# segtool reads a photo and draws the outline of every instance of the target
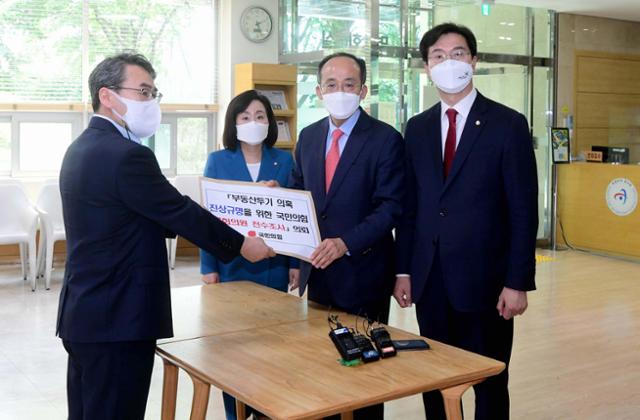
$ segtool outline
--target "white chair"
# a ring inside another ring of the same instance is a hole
[[[38,213],[29,201],[21,185],[17,183],[0,183],[0,227],[0,244],[19,244],[22,270],[22,276],[26,281],[27,275],[31,282],[32,291],[35,291],[36,283],[36,234],[38,217]]]
[[[187,196],[199,204],[200,200],[200,189],[199,176],[176,176],[172,183],[180,193]],[[172,239],[168,239],[169,264],[171,269],[174,269],[175,265],[176,252],[177,248],[178,237]]]
[[[40,219],[40,240],[38,254],[38,273],[44,273],[46,289],[50,290],[50,282],[53,265],[54,246],[57,241],[65,240],[66,236],[63,218],[60,191],[57,181],[47,182],[42,186],[38,199],[36,210],[38,211]]]

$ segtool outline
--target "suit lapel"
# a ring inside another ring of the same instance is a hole
[[[326,205],[336,193],[351,167],[355,162],[363,147],[367,140],[371,123],[370,118],[362,109],[361,113],[348,139],[344,149],[341,155],[329,190],[327,196]],[[323,177],[324,179],[324,170]]]
[[[443,188],[443,192],[447,189],[461,169],[463,165],[485,125],[487,120],[486,116],[487,100],[478,92],[477,96],[467,118],[459,144],[456,150],[451,170]]]
[[[314,137],[311,142],[312,153],[311,156],[318,156],[309,162],[310,172],[310,176],[304,179],[310,183],[305,186],[307,190],[311,191],[316,202],[316,208],[319,209],[323,208],[326,197],[325,180],[325,157],[326,141],[329,129],[329,122],[327,116],[319,126],[319,129],[312,133]]]
[[[431,159],[431,165],[424,165],[423,168],[433,168],[435,173],[427,174],[426,173],[427,179],[435,179],[438,181],[438,185],[442,185],[444,181],[444,177],[443,172],[444,170],[442,158],[443,154],[441,136],[441,106],[439,102],[426,117],[423,129],[427,132],[425,137],[427,140],[424,146],[426,150],[426,155],[428,159]]]
[[[279,171],[280,167],[276,159],[275,154],[272,148],[262,147],[262,156],[260,168],[257,180],[259,181],[266,180],[272,180],[276,179]]]
[[[250,174],[243,154],[241,150],[240,145],[238,145],[235,150],[231,157],[232,159],[232,164],[234,168],[236,168],[238,176],[238,180],[241,181],[251,182],[253,181]]]

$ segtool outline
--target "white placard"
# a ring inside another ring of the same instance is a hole
[[[261,237],[276,253],[295,257],[310,262],[310,256],[320,243],[320,235],[313,200],[310,192],[283,188],[271,188],[258,183],[221,180],[200,177],[201,203],[205,208],[228,225],[243,235]]]

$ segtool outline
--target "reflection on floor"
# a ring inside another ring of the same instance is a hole
[[[539,254],[545,258],[539,259],[537,280],[538,290],[530,295],[530,304],[527,313],[516,321],[516,338],[511,368],[512,419],[636,419],[640,411],[640,276],[640,264],[570,251],[553,253],[540,250]],[[20,266],[0,265],[0,419],[65,419],[67,415],[65,387],[66,355],[59,340],[54,335],[58,298],[63,270],[59,264],[52,277],[52,289],[46,292],[41,285],[33,294],[28,284],[20,279]],[[386,419],[424,419],[420,397],[414,396],[386,404]],[[172,277],[173,288],[200,284],[196,259],[178,258]],[[162,377],[161,364],[158,358],[154,369],[146,419],[160,419]],[[177,419],[189,418],[192,388],[187,376],[180,374]],[[415,332],[417,327],[413,310],[402,310],[393,304],[390,324]],[[213,390],[207,419],[224,419],[221,395]],[[470,390],[465,396],[464,403],[468,419],[473,417],[473,394]]]

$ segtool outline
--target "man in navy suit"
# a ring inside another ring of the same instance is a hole
[[[397,230],[398,272],[394,296],[401,306],[408,308],[414,301],[421,334],[434,339],[509,363],[513,338],[513,317],[523,313],[527,307],[527,291],[535,289],[535,248],[537,225],[537,181],[536,166],[528,124],[524,116],[483,96],[473,87],[472,76],[477,60],[477,40],[468,28],[446,22],[426,32],[419,45],[427,74],[437,87],[441,102],[409,120],[405,134],[406,142],[407,194],[403,219]],[[476,406],[475,419],[507,419],[509,415],[508,375],[507,370],[475,386]],[[441,394],[435,392],[423,394],[428,420],[445,418]]]
[[[154,84],[155,70],[143,56],[136,54],[121,54],[102,61],[90,74],[89,85],[95,114],[86,129],[67,150],[59,176],[68,251],[64,281],[60,297],[57,331],[69,356],[67,382],[69,419],[144,419],[154,356],[156,338],[172,337],[170,290],[165,234],[173,231],[224,260],[229,260],[240,254],[249,260],[257,261],[275,254],[260,238],[244,238],[191,200],[177,192],[163,176],[152,151],[139,143],[141,138],[153,135],[160,123],[159,94]]]
[[[358,103],[367,95],[365,61],[348,53],[338,53],[324,58],[319,65],[317,94],[331,115],[301,130],[297,145],[291,187],[311,191],[314,200],[322,242],[311,256],[312,264],[301,263],[300,282],[301,295],[308,282],[308,298],[319,303],[384,322],[388,320],[390,298],[394,283],[393,244],[392,230],[396,225],[401,213],[401,203],[404,190],[403,161],[403,143],[400,134],[390,126],[367,115]],[[381,404],[362,411],[356,410],[356,418],[382,418],[383,408]]]

